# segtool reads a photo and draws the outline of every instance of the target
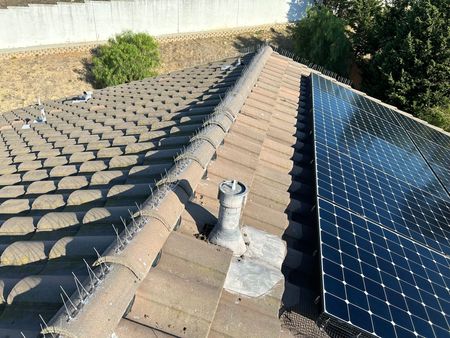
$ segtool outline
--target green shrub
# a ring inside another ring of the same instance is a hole
[[[418,114],[418,117],[425,120],[429,123],[439,127],[443,129],[448,132],[450,132],[450,102],[444,105],[426,109],[424,109],[422,113]]]
[[[93,58],[93,64],[92,73],[96,86],[101,88],[130,82],[157,75],[156,70],[160,63],[159,51],[157,43],[154,38],[144,33],[139,33],[125,32],[109,40],[108,43],[99,47],[96,54]]]
[[[312,62],[322,66],[343,76],[348,76],[350,64],[353,56],[351,44],[346,34],[344,21],[337,17],[328,9],[322,6],[316,6],[308,10],[307,17],[297,22],[292,31],[292,35],[295,53],[300,57],[305,58]]]

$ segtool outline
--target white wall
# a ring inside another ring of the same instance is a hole
[[[277,23],[283,23],[299,19],[305,14],[306,8],[314,0],[125,0],[95,1],[85,0],[85,3],[59,3],[55,5],[30,5],[26,7],[10,7],[6,9],[0,9],[0,49],[6,49],[44,45],[102,41],[106,40],[112,36],[125,30],[148,33],[156,36],[160,35],[259,25]]]

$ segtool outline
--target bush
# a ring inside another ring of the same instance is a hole
[[[157,75],[156,70],[160,63],[159,51],[157,43],[154,38],[144,33],[139,33],[125,32],[109,40],[108,43],[99,47],[96,54],[93,58],[93,64],[92,73],[96,86],[101,88],[130,82],[131,81],[139,80]]]
[[[423,119],[429,123],[439,127],[443,129],[448,132],[450,132],[450,102],[441,106],[433,107],[434,108],[425,109],[420,113],[418,115],[419,118]]]
[[[344,21],[337,17],[328,9],[322,6],[316,6],[308,10],[307,17],[297,22],[292,31],[292,36],[294,43],[294,48],[295,52],[298,56],[320,65],[343,76],[348,76],[349,70],[353,55],[351,44],[346,34]]]

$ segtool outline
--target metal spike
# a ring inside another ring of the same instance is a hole
[[[71,305],[75,310],[76,312],[77,310],[77,308],[68,295],[63,287],[60,284],[60,289],[61,289],[64,295],[68,300]],[[68,307],[66,305],[66,310],[68,311]],[[71,316],[68,312],[68,314],[71,318]],[[64,302],[64,299],[62,296],[63,300]]]
[[[121,221],[124,227],[126,235],[126,238],[129,239],[132,237],[132,233],[129,230],[127,226],[126,222],[122,216],[120,216]]]
[[[142,216],[142,209],[141,208],[135,200],[135,204],[139,213],[139,216]],[[162,180],[162,177],[161,178]]]
[[[133,223],[135,222],[135,218],[133,214],[129,208],[128,211],[128,212]],[[151,188],[151,195],[153,195],[153,191]],[[149,186],[150,188],[150,185]]]
[[[68,317],[68,320],[71,320],[72,318],[71,313],[70,313],[67,305],[64,298],[63,294],[60,293],[61,299],[62,299],[65,310]]]
[[[85,288],[77,277],[73,271],[72,274],[74,278],[78,293],[80,297],[81,302],[84,304],[85,302],[85,300],[90,294]],[[82,292],[83,290],[86,295],[86,297],[83,296]]]
[[[98,277],[94,271],[89,265],[85,259],[83,257],[83,260],[86,266],[92,286],[93,288],[96,284],[96,281],[98,284],[101,280]],[[95,278],[95,282],[94,280]]]
[[[39,315],[38,315],[40,319],[44,325],[46,329],[48,329],[48,325],[40,313]],[[21,330],[21,335],[25,338],[26,338],[26,337]],[[41,332],[43,329],[42,324],[40,324],[41,328]],[[50,333],[52,337],[55,337],[53,333]]]
[[[118,230],[113,223],[112,226],[116,235],[117,243],[118,241],[119,248],[123,247],[124,245],[121,239],[120,240],[120,236]]]
[[[105,274],[105,270],[103,268],[103,264],[101,263],[99,263],[100,268],[102,276],[102,278]],[[99,253],[95,247],[93,247],[94,250],[97,256],[98,260],[102,257],[100,255]]]

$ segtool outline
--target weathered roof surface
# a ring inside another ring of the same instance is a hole
[[[216,157],[207,168],[207,174],[198,185],[194,198],[187,206],[182,215],[180,230],[172,234],[164,247],[160,264],[150,273],[139,288],[133,305],[126,318],[142,325],[159,329],[174,335],[191,337],[224,336],[277,337],[280,333],[279,308],[285,285],[281,281],[269,294],[255,300],[221,290],[232,255],[210,244],[202,243],[190,238],[206,236],[211,227],[217,220],[219,204],[217,198],[219,182],[230,178],[242,181],[251,189],[243,214],[243,223],[281,237],[285,232],[292,241],[304,240],[312,231],[308,225],[295,221],[295,217],[309,212],[311,205],[300,196],[290,195],[302,188],[302,175],[309,181],[309,174],[302,168],[312,159],[301,139],[307,139],[306,115],[299,114],[301,76],[308,74],[308,70],[299,64],[273,53],[269,58],[225,139],[224,144],[217,149]],[[296,270],[301,262],[296,259],[304,253],[290,247],[286,269]],[[174,259],[173,248],[177,248],[178,254]],[[296,303],[291,296],[291,306]]]
[[[220,66],[235,63],[235,58],[158,77],[94,92],[94,98],[86,103],[74,103],[69,99],[44,103],[47,114],[47,124],[31,124],[31,129],[21,129],[25,118],[35,119],[40,111],[34,106],[5,113],[0,116],[0,223],[0,308],[0,336],[19,337],[21,332],[28,337],[37,336],[41,329],[42,319],[47,323],[63,305],[61,293],[68,307],[72,306],[66,298],[78,290],[73,275],[80,281],[87,279],[89,274],[84,261],[90,265],[98,258],[96,251],[101,254],[111,245],[116,243],[116,229],[120,234],[124,229],[124,225],[140,204],[150,196],[151,190],[164,172],[172,167],[174,159],[221,100],[225,93],[239,78],[243,65],[236,65],[224,71]],[[242,58],[244,64],[252,55]]]
[[[146,337],[150,336],[229,337],[326,336],[315,324],[319,311],[315,301],[319,293],[319,265],[315,252],[317,248],[317,227],[313,209],[314,199],[313,173],[311,169],[312,149],[308,68],[267,48],[257,54],[223,61],[151,79],[97,91],[89,102],[73,104],[68,100],[45,103],[48,121],[23,131],[23,119],[36,117],[40,113],[34,106],[8,113],[0,117],[0,134],[4,142],[0,155],[3,160],[0,179],[0,278],[3,288],[2,313],[0,317],[0,335],[34,337],[40,331],[50,337],[56,334],[69,337]],[[242,224],[279,236],[286,242],[288,250],[282,269],[285,278],[260,298],[252,298],[226,291],[224,284],[232,258],[232,252],[204,241],[217,220],[219,203],[217,199],[218,185],[224,179],[236,179],[245,183],[250,191],[243,211]]]
[[[164,246],[159,264],[150,271],[137,290],[131,305],[114,332],[120,337],[127,337],[132,329],[139,338],[155,333],[189,337],[242,337],[269,337],[297,335],[314,336],[327,336],[314,324],[319,312],[314,300],[319,293],[317,277],[318,264],[314,257],[316,233],[314,218],[311,214],[313,193],[311,165],[312,155],[308,111],[309,93],[308,81],[309,70],[304,66],[276,53],[270,53],[236,118],[206,169],[206,173],[198,184],[193,197],[186,205],[182,213],[178,231],[171,234]],[[258,298],[250,298],[222,289],[232,256],[228,250],[210,244],[204,241],[217,219],[219,204],[217,198],[219,182],[230,178],[242,181],[249,187],[250,192],[243,213],[243,224],[282,237],[288,243],[288,253],[283,266],[285,281],[280,282],[267,294]]]

